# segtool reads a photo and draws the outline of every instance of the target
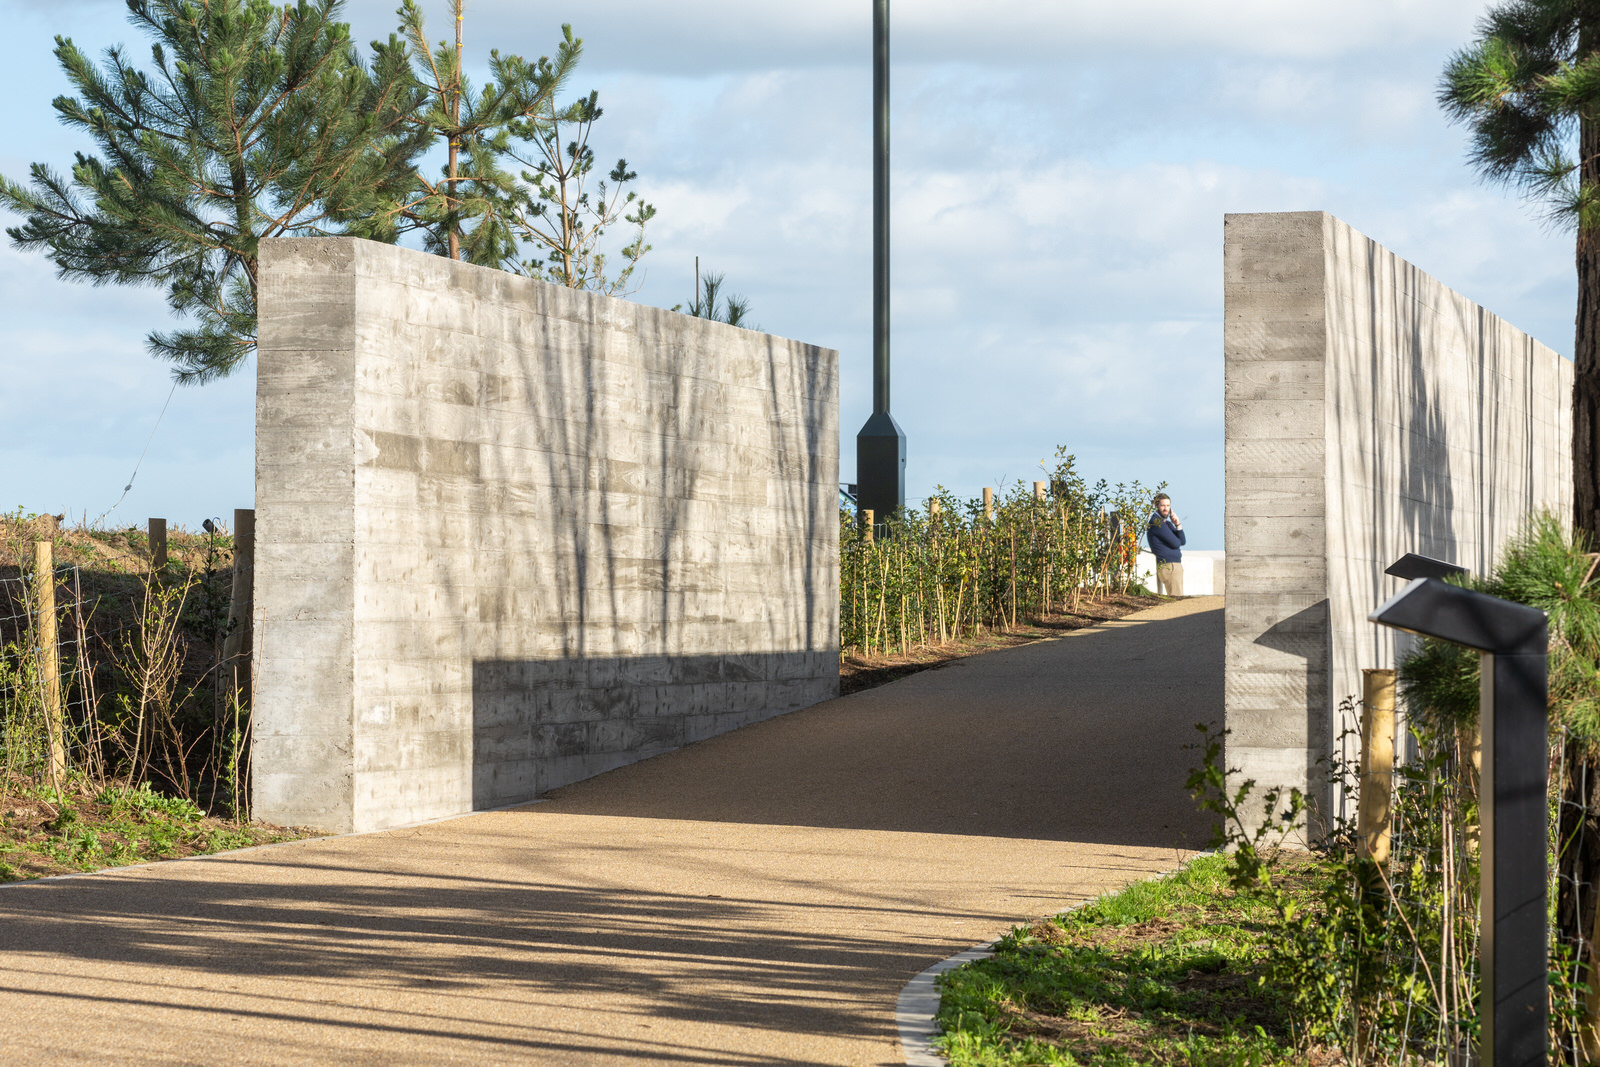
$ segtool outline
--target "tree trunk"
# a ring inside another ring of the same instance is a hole
[[[1573,948],[1591,994],[1586,998],[1579,1062],[1600,1062],[1600,946],[1591,943],[1600,905],[1600,844],[1600,764],[1586,742],[1569,739],[1563,761],[1567,775],[1558,816],[1558,868],[1557,935],[1561,942]],[[1574,529],[1587,534],[1592,544],[1600,540],[1600,467],[1596,463],[1600,429],[1600,226],[1586,225],[1580,216],[1576,243],[1577,307],[1574,349],[1573,431]],[[1579,118],[1579,174],[1582,189],[1600,186],[1600,121]],[[1579,22],[1578,59],[1591,55],[1599,42],[1600,22],[1591,14]]]
[[[455,18],[455,63],[450,100],[450,108],[452,128],[448,144],[448,241],[449,259],[460,260],[460,237],[458,219],[456,214],[459,146],[460,109],[462,77],[461,62],[463,47],[463,12],[464,0],[455,0],[453,11]]]
[[[1600,449],[1600,365],[1600,226],[1586,226],[1580,217],[1576,244],[1577,306],[1574,353],[1575,364],[1572,421],[1573,435],[1574,529],[1586,532],[1593,541],[1600,541],[1600,468],[1595,460]],[[1600,121],[1580,117],[1579,130],[1580,186],[1587,191],[1600,185]],[[1578,58],[1586,57],[1594,51],[1600,25],[1579,25]]]

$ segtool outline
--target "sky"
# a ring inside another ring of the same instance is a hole
[[[1195,550],[1223,548],[1222,228],[1225,212],[1326,210],[1565,355],[1571,356],[1575,286],[1571,238],[1510,192],[1481,184],[1466,162],[1466,131],[1447,122],[1433,99],[1445,59],[1471,39],[1482,5],[1442,0],[1148,0],[1137,5],[1071,0],[895,0],[892,17],[893,413],[908,437],[908,501],[944,486],[963,496],[1042,476],[1039,464],[1064,446],[1090,479],[1167,485]],[[841,480],[854,481],[854,436],[871,411],[871,0],[814,0],[806,5],[740,0],[469,0],[465,24],[469,63],[493,48],[530,57],[553,52],[563,21],[585,42],[573,89],[597,89],[605,112],[591,141],[603,162],[626,156],[656,214],[637,301],[669,308],[692,297],[695,258],[751,301],[754,321],[767,331],[839,350],[841,378]],[[253,504],[253,364],[224,382],[173,390],[167,367],[145,353],[144,335],[172,323],[159,292],[61,282],[46,259],[0,242],[0,506],[118,525],[160,516],[189,527]],[[0,71],[0,174],[18,180],[36,160],[64,169],[87,141],[57,124],[49,102],[69,88],[50,51],[57,33],[93,53],[118,42],[149,55],[120,0],[0,0],[11,45]],[[353,0],[344,8],[358,42],[387,36],[396,23],[392,0]],[[421,0],[437,37],[449,26],[443,0]]]

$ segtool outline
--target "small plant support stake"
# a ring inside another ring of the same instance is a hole
[[[1418,577],[1369,616],[1369,621],[1476,649],[1481,655],[1480,731],[1482,739],[1481,810],[1480,1067],[1541,1067],[1548,1064],[1547,853],[1548,677],[1548,618],[1541,610],[1448,584],[1436,577]]]
[[[66,769],[65,731],[60,674],[60,658],[57,627],[53,543],[47,539],[35,542],[35,581],[37,592],[37,636],[39,647],[39,672],[47,737],[47,767],[52,787],[60,792]]]
[[[1363,674],[1363,693],[1358,820],[1358,842],[1361,854],[1381,864],[1388,860],[1391,839],[1395,711],[1395,671],[1391,669],[1364,669]]]

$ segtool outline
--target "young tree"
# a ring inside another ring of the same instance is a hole
[[[448,153],[439,181],[431,182],[417,172],[413,189],[391,209],[398,229],[421,229],[430,251],[482,265],[514,269],[518,262],[520,232],[516,225],[521,190],[515,174],[505,169],[503,161],[512,156],[512,133],[539,121],[581,57],[582,44],[565,24],[554,62],[544,57],[531,63],[515,55],[503,57],[493,49],[489,62],[493,80],[476,93],[462,69],[464,0],[450,0],[455,27],[454,44],[443,41],[430,50],[423,14],[415,0],[405,0],[399,11],[402,34],[411,47],[412,70],[427,101],[410,120],[430,143],[444,142]]]
[[[268,0],[127,0],[130,20],[153,40],[149,68],[133,65],[121,48],[111,48],[99,68],[69,40],[57,37],[55,54],[79,95],[53,101],[62,122],[90,133],[101,155],[78,154],[70,178],[34,163],[28,185],[0,178],[0,204],[26,217],[24,224],[7,230],[17,247],[45,250],[63,277],[105,283],[162,286],[174,313],[191,324],[147,338],[153,353],[171,362],[179,382],[205,382],[236,370],[255,344],[258,242],[265,237],[351,232],[382,237],[381,208],[409,183],[420,144],[404,124],[418,104],[402,45],[379,46],[370,71],[358,60],[339,15],[340,0],[303,0],[280,9]]]
[[[644,241],[645,225],[655,216],[655,208],[624,187],[638,177],[623,158],[592,190],[587,187],[596,161],[589,140],[594,124],[603,113],[593,92],[559,109],[552,98],[540,112],[513,124],[513,132],[521,144],[509,154],[526,168],[521,175],[527,183],[517,200],[516,228],[521,238],[535,248],[534,254],[517,265],[519,272],[566,286],[621,296],[637,289],[628,287],[640,259],[651,249]],[[619,251],[624,266],[613,275],[607,276],[607,257],[600,240],[619,219],[633,226],[633,240]]]
[[[1544,204],[1551,219],[1575,228],[1578,284],[1573,412],[1574,525],[1600,540],[1600,4],[1590,0],[1501,0],[1482,18],[1478,39],[1448,60],[1438,98],[1446,113],[1472,130],[1472,160],[1485,179],[1515,187]]]
[[[725,277],[722,273],[707,273],[700,282],[700,289],[695,299],[684,311],[691,316],[705,318],[749,329],[759,329],[759,327],[746,322],[750,308],[750,300],[741,296],[722,293]],[[672,310],[679,310],[683,305],[679,305]]]

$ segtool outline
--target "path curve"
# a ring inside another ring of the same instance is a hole
[[[14,1062],[169,1062],[894,1064],[902,1062],[895,1013],[898,993],[923,968],[1011,926],[1172,866],[1207,843],[1207,826],[1182,791],[1196,721],[1222,718],[1222,601],[1196,597],[1072,635],[953,663],[575,784],[533,805],[394,831],[314,841],[0,889],[0,1046]]]

